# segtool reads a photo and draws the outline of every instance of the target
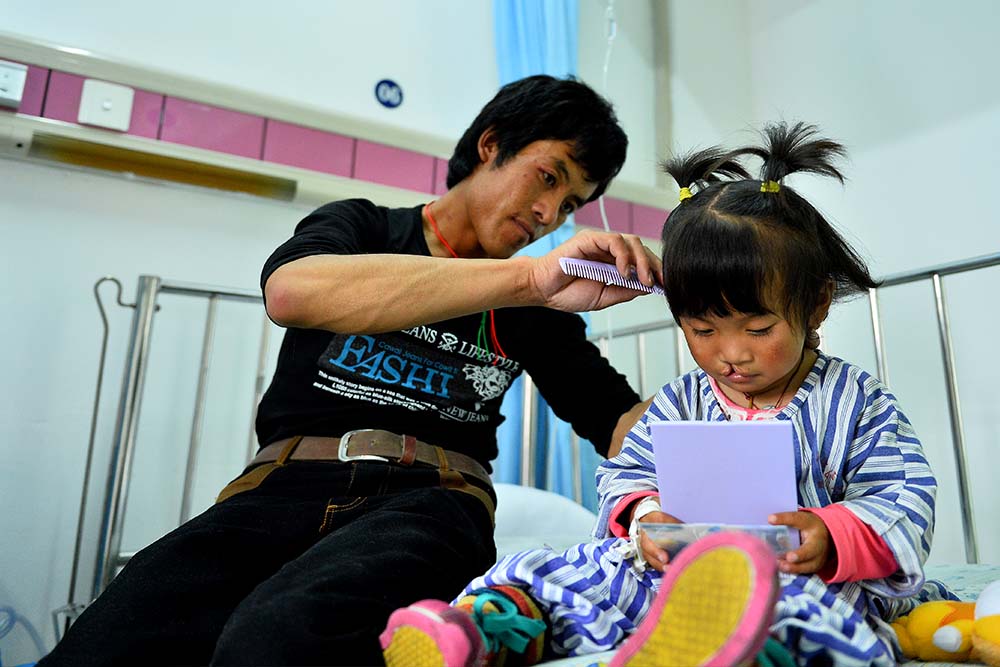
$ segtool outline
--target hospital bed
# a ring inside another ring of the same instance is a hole
[[[140,276],[134,303],[123,302],[120,282],[110,278],[101,279],[94,288],[105,329],[89,445],[68,604],[54,613],[57,638],[66,619],[72,620],[84,605],[77,602],[85,508],[95,444],[94,435],[99,406],[107,338],[107,318],[98,287],[109,280],[118,284],[117,304],[133,309],[131,330],[126,347],[124,374],[118,402],[119,409],[110,450],[110,462],[102,513],[103,519],[90,589],[83,596],[97,596],[132,554],[121,550],[125,505],[136,444],[137,428],[150,352],[151,336],[159,296],[171,294],[206,301],[205,325],[182,499],[182,520],[191,509],[191,478],[201,445],[201,428],[217,307],[221,301],[236,302],[255,308],[261,325],[260,344],[255,367],[253,405],[259,401],[267,372],[270,323],[260,312],[260,294],[255,290],[242,290],[169,281],[153,276]],[[879,299],[882,289],[929,280],[933,291],[946,388],[966,563],[928,568],[928,576],[941,579],[964,599],[972,599],[986,583],[1000,578],[1000,566],[979,564],[976,528],[974,522],[963,424],[958,399],[958,380],[943,277],[1000,265],[1000,253],[886,277],[881,287],[869,293],[869,310],[878,374],[887,379],[887,366]],[[530,428],[531,410],[526,408],[522,456],[522,485],[498,484],[497,537],[498,554],[547,545],[558,550],[588,539],[595,516],[568,498],[531,487],[534,439]],[[645,387],[646,337],[674,327],[670,321],[619,330],[614,334],[619,343],[624,337],[632,342],[640,374],[639,385]],[[591,665],[602,656],[556,661],[553,665]],[[252,412],[247,432],[245,457],[253,456]],[[677,368],[682,365],[682,342],[674,329]],[[535,405],[530,381],[525,383],[525,405]],[[607,351],[609,336],[598,334],[591,337]],[[579,499],[579,487],[585,482],[580,478],[575,494]]]

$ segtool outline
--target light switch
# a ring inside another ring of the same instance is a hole
[[[123,131],[127,131],[130,125],[134,95],[134,88],[92,79],[86,79],[83,84],[82,92],[78,116],[79,123]]]
[[[20,105],[27,76],[27,66],[7,61],[0,61],[0,106],[17,109]]]

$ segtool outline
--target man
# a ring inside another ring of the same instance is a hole
[[[567,312],[598,309],[634,298],[638,292],[563,275],[557,262],[561,255],[611,261],[624,273],[634,271],[646,285],[661,277],[658,260],[633,235],[579,234],[543,258],[511,257],[517,250],[558,227],[572,211],[601,194],[623,163],[627,141],[609,105],[583,83],[538,75],[503,87],[462,137],[449,164],[448,193],[425,207],[391,210],[363,200],[335,201],[310,214],[265,264],[262,282],[268,316],[287,329],[273,381],[259,408],[257,428],[261,449],[246,472],[223,490],[216,505],[137,554],[41,665],[150,664],[380,664],[378,634],[392,610],[419,599],[449,596],[495,561],[492,521],[495,499],[487,471],[495,453],[500,401],[511,380],[526,369],[555,411],[606,454],[644,409],[637,395],[585,339],[582,319]]]

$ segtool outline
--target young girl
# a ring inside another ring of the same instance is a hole
[[[844,180],[833,160],[845,153],[841,145],[818,137],[812,126],[776,124],[764,130],[764,145],[730,152],[712,149],[669,161],[664,167],[680,185],[681,202],[663,226],[663,273],[669,307],[699,368],[663,387],[630,433],[620,454],[602,464],[596,474],[601,508],[594,541],[561,553],[539,549],[508,556],[469,585],[455,608],[431,601],[395,612],[382,638],[388,664],[474,665],[518,652],[527,664],[543,655],[586,654],[610,649],[628,639],[611,664],[714,664],[831,662],[840,665],[894,665],[898,646],[888,622],[924,599],[948,595],[938,583],[925,583],[922,569],[932,538],[936,482],[912,427],[885,386],[862,369],[819,351],[817,330],[833,301],[877,286],[862,260],[810,203],[782,181],[789,173],[811,172]],[[658,504],[649,426],[663,420],[731,421],[783,419],[793,424],[800,511],[775,514],[769,522],[800,530],[801,546],[777,560],[751,537],[718,533],[685,548],[668,567],[668,555],[635,529],[635,521],[672,522]],[[763,159],[760,180],[751,179],[738,160],[750,155]]]

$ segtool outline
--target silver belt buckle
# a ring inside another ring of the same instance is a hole
[[[349,455],[347,451],[350,440],[356,434],[373,431],[375,429],[360,429],[347,432],[340,439],[338,447],[338,459],[345,462],[361,460],[366,460],[384,462],[388,463],[390,460],[384,457],[375,455]]]

